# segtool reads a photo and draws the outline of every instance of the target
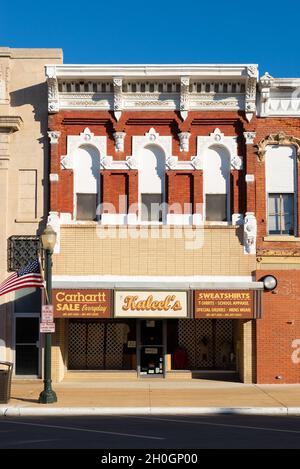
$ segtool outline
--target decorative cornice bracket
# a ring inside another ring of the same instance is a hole
[[[123,82],[122,78],[118,77],[114,77],[113,79],[114,99],[114,115],[117,121],[119,121],[120,120],[123,108],[122,86],[122,82]]]
[[[252,131],[247,131],[243,133],[245,140],[246,145],[251,145],[249,144],[253,145],[255,137],[256,137],[256,132]]]
[[[59,139],[61,135],[61,132],[59,131],[48,131],[47,133],[50,140],[50,144],[58,144]]]
[[[180,90],[180,114],[183,120],[187,120],[186,119],[188,115],[188,112],[190,108],[189,97],[189,90],[190,78],[187,76],[182,76],[180,80],[181,87]]]
[[[250,122],[252,118],[256,111],[256,89],[258,73],[258,70],[256,65],[247,66],[246,92],[245,99],[245,113],[247,121]]]

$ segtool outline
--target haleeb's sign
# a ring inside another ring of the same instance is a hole
[[[114,317],[131,317],[140,318],[144,317],[179,318],[187,317],[188,311],[187,296],[187,292],[179,291],[115,291],[114,304]]]

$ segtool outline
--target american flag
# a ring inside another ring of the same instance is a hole
[[[40,264],[37,258],[36,260],[30,262],[24,267],[20,269],[7,278],[5,281],[0,284],[0,296],[8,293],[12,291],[24,288],[29,288],[33,287],[38,288],[38,287],[43,288],[44,286],[44,280],[41,274]]]

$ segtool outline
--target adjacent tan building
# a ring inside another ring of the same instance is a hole
[[[62,62],[62,49],[15,49],[7,47],[0,47],[0,201],[0,283],[12,272],[8,272],[8,241],[11,236],[36,236],[43,225],[45,216],[48,212],[48,184],[47,89],[44,67],[46,63],[54,63],[58,64]],[[33,339],[26,335],[26,325],[25,320],[38,322],[38,310],[36,305],[31,308],[30,301],[19,304],[19,315],[15,313],[15,297],[32,298],[31,292],[22,289],[20,293],[14,293],[0,297],[0,360],[15,361],[16,349],[16,324],[13,318],[18,317],[20,321],[19,342],[20,357],[31,357],[35,354],[37,361],[36,366],[40,373],[40,361],[39,342],[29,345]],[[19,245],[24,253],[24,247],[30,238],[24,238],[25,245]]]

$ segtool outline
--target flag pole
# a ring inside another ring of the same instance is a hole
[[[42,269],[41,256],[39,252],[38,256],[38,260],[40,269],[40,273],[42,277],[44,286],[43,286],[46,297],[47,304],[50,304],[49,299],[48,292],[46,286],[46,282],[45,280],[43,268]]]

